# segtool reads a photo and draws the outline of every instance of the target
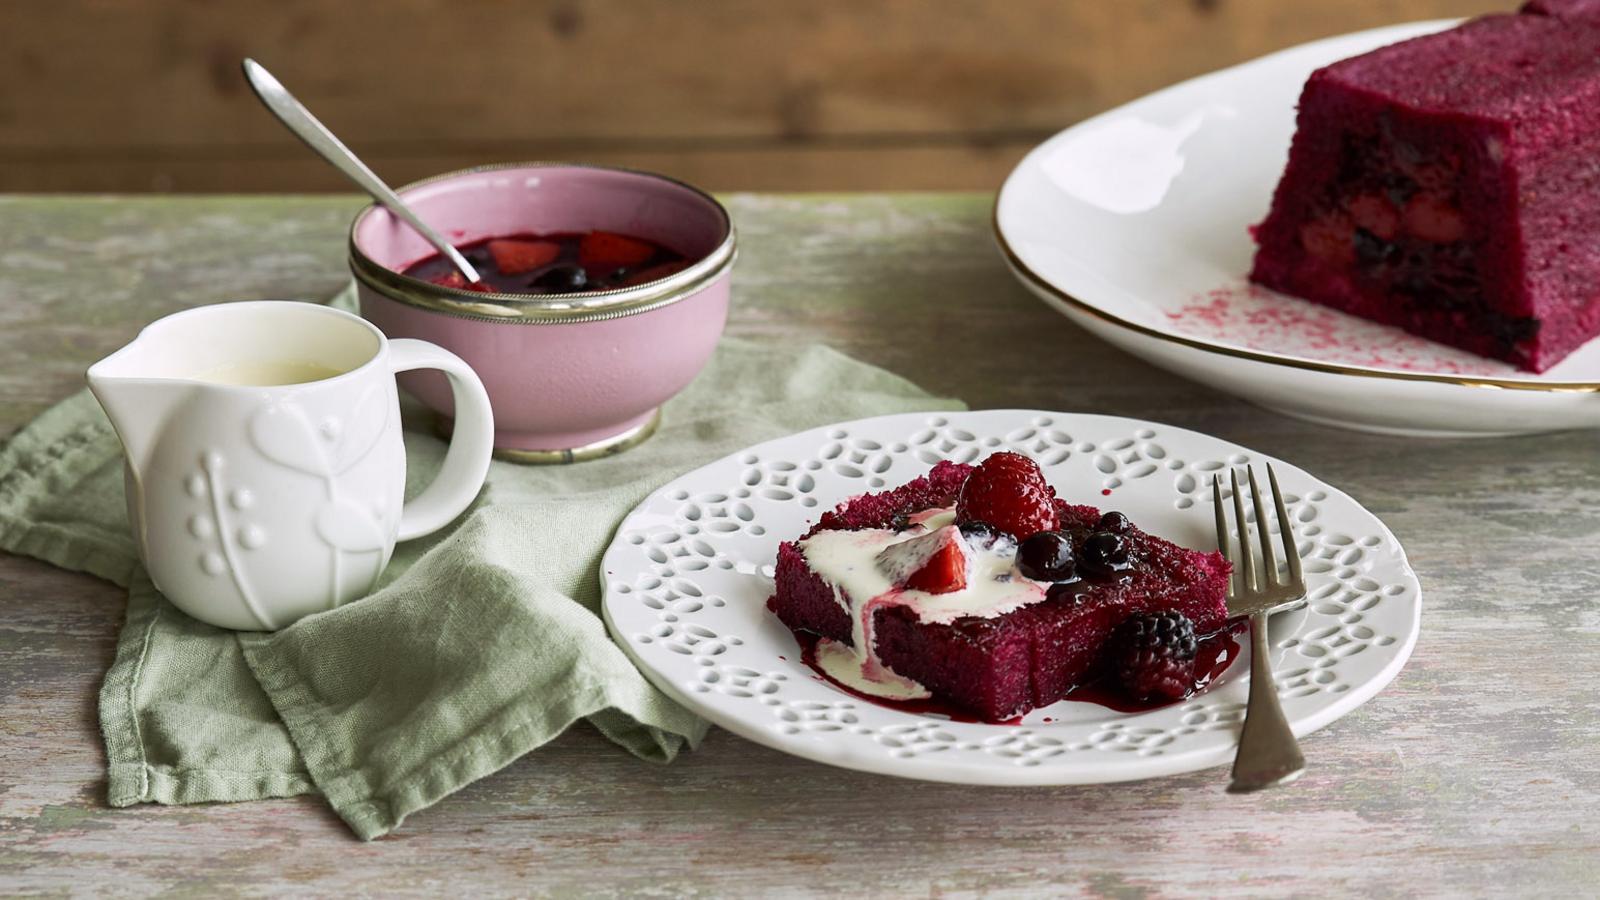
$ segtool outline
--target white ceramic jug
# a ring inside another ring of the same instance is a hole
[[[387,338],[370,323],[348,313],[312,303],[264,301],[221,304],[182,311],[147,326],[132,343],[88,369],[88,381],[125,447],[128,512],[142,558],[155,584],[174,604],[196,618],[223,627],[246,630],[274,629],[369,593],[397,542],[428,534],[452,521],[477,496],[491,459],[493,427],[489,400],[477,376],[459,357],[429,342]],[[395,372],[421,368],[441,369],[453,388],[456,413],[453,439],[437,479],[404,506],[405,464]]]

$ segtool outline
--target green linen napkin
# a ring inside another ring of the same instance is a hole
[[[129,589],[128,615],[99,699],[112,805],[233,801],[319,792],[362,839],[381,837],[413,813],[549,741],[581,717],[633,755],[663,763],[698,743],[708,726],[653,688],[609,639],[599,613],[598,562],[621,518],[650,492],[677,475],[754,443],[835,421],[896,412],[958,408],[891,374],[827,349],[726,338],[699,379],[666,406],[659,433],[626,454],[567,467],[528,467],[496,461],[478,500],[452,527],[399,546],[374,595],[271,633],[234,633],[194,621],[162,598],[142,571],[125,517],[120,446],[96,402],[83,391],[42,414],[0,449],[0,548],[108,579]],[[445,448],[425,427],[406,431],[409,493],[432,478]],[[348,290],[333,303],[352,306]]]

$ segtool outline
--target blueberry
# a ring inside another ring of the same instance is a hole
[[[911,524],[908,516],[904,514],[896,514],[890,521],[890,528],[896,532],[904,532],[910,528]]]
[[[1058,582],[1073,577],[1075,570],[1075,557],[1070,539],[1059,532],[1045,531],[1033,535],[1022,542],[1018,552],[1017,565],[1022,574],[1035,581]]]
[[[530,287],[557,293],[564,293],[582,291],[588,289],[588,275],[583,267],[571,264],[561,264],[547,268],[530,282]]]
[[[1126,515],[1118,511],[1105,512],[1100,519],[1097,526],[1097,530],[1117,534],[1126,534],[1132,526],[1130,521]]]
[[[607,281],[613,285],[619,285],[634,273],[627,267],[620,267],[611,272],[607,277]]]
[[[1121,535],[1106,531],[1100,531],[1090,535],[1085,539],[1080,556],[1080,560],[1085,568],[1096,574],[1111,574],[1126,568],[1129,561],[1129,551],[1127,543]]]

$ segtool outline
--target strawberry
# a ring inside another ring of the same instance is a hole
[[[1016,453],[1000,452],[987,457],[969,476],[959,492],[957,506],[957,523],[983,522],[1021,541],[1039,532],[1056,530],[1060,524],[1054,494],[1034,460]]]
[[[1451,243],[1459,240],[1465,235],[1465,224],[1458,209],[1435,195],[1423,193],[1415,196],[1407,203],[1403,215],[1406,230],[1413,235],[1424,240],[1440,243]]]
[[[1354,262],[1353,231],[1351,225],[1340,216],[1312,220],[1301,227],[1300,235],[1301,242],[1308,254],[1317,259],[1339,266],[1348,266]]]
[[[1346,207],[1356,225],[1385,240],[1393,240],[1398,230],[1400,222],[1400,214],[1388,199],[1379,194],[1366,193],[1356,196],[1347,202]]]
[[[946,544],[937,551],[922,568],[913,573],[905,584],[908,588],[935,594],[949,593],[963,589],[966,585],[966,559],[958,545],[952,542]]]
[[[649,243],[611,232],[593,231],[583,236],[579,245],[578,262],[587,268],[612,268],[637,266],[655,255],[655,247]]]
[[[877,564],[892,583],[909,589],[935,593],[946,593],[960,590],[966,586],[966,550],[961,533],[956,526],[946,526],[937,530],[889,546],[877,555]]]
[[[486,245],[500,273],[506,275],[513,275],[531,272],[552,262],[560,255],[561,247],[556,242],[515,239],[491,239]]]
[[[447,287],[484,293],[493,292],[495,288],[482,281],[476,283],[468,282],[460,272],[452,270],[446,273],[427,279],[432,283]]]

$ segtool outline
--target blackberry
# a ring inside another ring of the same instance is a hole
[[[1193,690],[1195,677],[1195,658],[1199,642],[1192,622],[1180,612],[1167,611],[1132,616],[1119,625],[1108,642],[1112,675],[1133,700],[1142,701],[1183,699]]]
[[[1057,531],[1044,531],[1031,536],[1020,544],[1017,557],[1017,565],[1022,574],[1033,580],[1047,582],[1059,582],[1073,577],[1076,563],[1070,538]]]

